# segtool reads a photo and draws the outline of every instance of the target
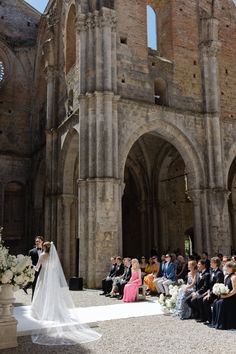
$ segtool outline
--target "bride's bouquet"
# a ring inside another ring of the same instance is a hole
[[[227,295],[229,292],[229,288],[223,284],[221,283],[215,283],[212,290],[213,294],[214,294],[218,296],[223,295]]]
[[[0,286],[4,284],[10,284],[14,286],[14,291],[18,290],[19,286],[20,286],[28,282],[32,282],[34,280],[34,276],[35,272],[32,263],[31,257],[20,254],[16,256],[9,254],[9,249],[4,246],[2,241],[0,243]]]

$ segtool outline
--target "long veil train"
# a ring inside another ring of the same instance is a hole
[[[75,307],[64,275],[56,249],[52,242],[51,245],[48,259],[43,264],[37,281],[33,301],[31,307],[31,316],[39,321],[41,329],[35,330],[32,334],[32,342],[43,345],[70,345],[89,342],[99,339],[102,336],[84,324],[81,324],[78,317],[70,311]]]

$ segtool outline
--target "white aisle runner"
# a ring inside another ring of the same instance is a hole
[[[77,308],[71,310],[78,316],[81,323],[91,323],[110,320],[128,318],[132,317],[136,317],[156,315],[160,315],[164,313],[160,305],[157,300],[155,301],[149,301],[130,303],[124,303],[112,305],[100,306]],[[30,316],[30,306],[23,306],[19,307],[15,307],[13,312],[14,316],[18,322],[17,329],[17,334],[18,336],[31,334],[33,330],[41,328],[41,324]]]

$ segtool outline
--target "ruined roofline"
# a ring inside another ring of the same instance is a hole
[[[27,2],[24,0],[20,2],[26,7],[30,9],[34,12],[35,12],[40,18],[42,14],[35,8]]]

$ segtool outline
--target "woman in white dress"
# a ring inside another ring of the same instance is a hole
[[[43,251],[35,268],[38,272],[40,270],[31,307],[31,316],[40,322],[41,329],[34,332],[32,336],[32,341],[35,343],[45,345],[70,345],[89,342],[99,339],[101,335],[90,329],[87,325],[81,324],[77,316],[72,314],[71,310],[75,307],[64,275],[56,249],[52,242],[44,242],[43,247]]]

